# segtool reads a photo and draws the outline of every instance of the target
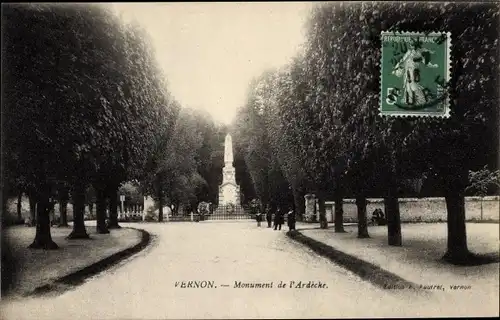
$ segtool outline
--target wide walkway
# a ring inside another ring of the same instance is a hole
[[[417,297],[414,293],[379,289],[313,253],[287,237],[284,230],[280,231],[256,227],[255,222],[232,222],[166,223],[130,224],[142,228],[154,235],[153,244],[149,248],[117,266],[94,277],[75,289],[57,296],[27,299],[20,301],[2,301],[0,319],[143,319],[176,318],[269,318],[356,317],[450,315],[461,315],[456,307],[435,302],[431,295]],[[186,288],[181,281],[213,281],[214,288]],[[272,288],[235,288],[235,282],[243,285],[253,283],[272,283]],[[321,283],[322,288],[295,288],[299,281]],[[282,280],[286,288],[278,287]],[[291,281],[295,282],[294,288],[289,287]]]
[[[387,241],[387,226],[369,226],[370,239],[357,239],[357,225],[349,225],[345,226],[346,233],[334,233],[334,226],[330,225],[328,229],[319,229],[318,225],[300,223],[296,226],[300,232],[307,236],[357,258],[371,263],[402,278],[415,284],[428,287],[441,286],[445,292],[435,295],[435,299],[443,304],[452,304],[456,306],[456,311],[464,314],[480,316],[494,316],[499,314],[499,262],[476,266],[457,266],[444,262],[441,258],[446,250],[447,240],[447,228],[446,223],[432,223],[402,224],[403,247],[388,246]],[[499,250],[499,224],[467,223],[467,233],[468,247],[473,253],[492,256],[498,256]]]

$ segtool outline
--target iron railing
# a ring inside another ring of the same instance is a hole
[[[235,206],[231,208],[225,206],[221,206],[214,209],[211,214],[204,216],[205,220],[238,220],[255,219],[250,213],[250,211],[245,208],[241,206]]]

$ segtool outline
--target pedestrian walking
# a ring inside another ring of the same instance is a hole
[[[295,213],[292,207],[290,207],[290,209],[287,215],[287,221],[290,232],[292,230],[296,230],[295,228],[296,220]]]
[[[270,228],[272,223],[272,213],[270,209],[269,205],[267,205],[265,210],[266,214],[266,218],[268,226],[268,228]]]
[[[284,219],[282,211],[280,207],[278,207],[275,214],[274,223],[274,230],[281,230],[281,227],[284,221],[283,221]]]
[[[262,214],[260,208],[257,208],[256,219],[258,228],[259,226],[260,228],[262,219]]]
[[[285,222],[285,216],[286,212],[285,210],[287,209],[281,209],[280,211],[279,220],[280,224],[279,226],[281,231],[281,224],[282,226]]]

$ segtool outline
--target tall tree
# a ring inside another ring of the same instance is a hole
[[[248,97],[246,105],[240,110],[236,124],[236,140],[238,144],[238,149],[242,151],[245,155],[245,162],[247,166],[257,195],[265,206],[269,204],[285,206],[290,202],[291,192],[291,188],[283,172],[283,169],[276,153],[273,128],[270,127],[269,117],[272,109],[275,71],[271,70],[264,73],[251,84],[249,88]]]
[[[333,53],[340,48],[349,55],[338,53],[324,65],[324,70],[331,70],[338,76],[334,86],[327,85],[325,90],[340,98],[333,103],[341,112],[337,117],[342,123],[341,135],[347,162],[347,171],[351,178],[363,216],[365,194],[374,190],[372,185],[377,175],[388,176],[385,196],[388,203],[389,233],[389,243],[398,245],[401,241],[397,203],[398,185],[403,178],[440,177],[441,187],[446,196],[448,215],[448,247],[445,259],[454,263],[465,263],[473,257],[467,249],[465,226],[464,190],[468,183],[468,171],[488,163],[495,163],[497,150],[491,147],[491,141],[498,139],[498,126],[494,125],[498,118],[497,107],[498,103],[497,80],[487,68],[496,61],[498,50],[498,21],[499,9],[497,4],[463,4],[449,3],[441,5],[422,3],[405,4],[362,3],[358,4],[328,4],[318,7],[316,20],[325,21],[322,28],[320,23],[314,30],[332,30],[340,34],[323,37]],[[380,59],[380,32],[384,30],[427,31],[446,30],[452,33],[452,77],[448,85],[452,111],[450,119],[445,120],[424,118],[386,119],[377,116],[379,87],[378,74]],[[471,26],[465,26],[458,21],[469,20],[471,16],[478,22]],[[375,170],[376,159],[387,162]],[[478,42],[475,36],[479,33],[485,36]],[[346,63],[335,63],[337,59]],[[493,64],[496,71],[499,65]]]
[[[159,221],[163,221],[163,207],[167,198],[178,208],[180,204],[196,203],[196,190],[201,186],[207,183],[198,172],[197,161],[197,154],[202,145],[202,134],[194,112],[185,108],[179,109],[179,114],[173,127],[173,132],[169,135],[165,130],[163,135],[157,137],[155,148],[155,152],[151,154],[148,164],[148,168],[149,174],[143,183],[148,193],[153,195],[159,207]]]
[[[6,39],[3,57],[9,62],[3,76],[6,83],[6,116],[10,119],[6,131],[8,137],[11,162],[17,161],[17,166],[11,166],[11,175],[24,177],[30,182],[33,198],[38,202],[38,214],[47,214],[48,201],[42,197],[51,197],[56,183],[65,182],[71,187],[72,197],[75,206],[73,230],[69,238],[88,238],[83,221],[85,190],[90,183],[95,184],[98,197],[98,232],[106,232],[103,216],[103,190],[116,188],[121,182],[141,168],[150,149],[149,142],[154,135],[158,118],[166,93],[161,78],[151,66],[151,53],[146,43],[133,40],[142,36],[123,26],[116,16],[100,5],[38,5],[12,5],[7,8]],[[44,225],[37,228],[36,244],[40,247],[53,247],[47,234],[51,229]],[[17,130],[29,123],[33,127],[29,130]],[[56,67],[59,63],[68,67],[62,72]],[[37,223],[48,223],[46,217],[39,217]]]

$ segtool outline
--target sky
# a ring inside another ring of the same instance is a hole
[[[127,20],[134,19],[145,27],[151,35],[157,55],[158,62],[167,76],[170,92],[185,107],[205,110],[210,113],[215,121],[228,124],[233,120],[237,110],[245,103],[248,86],[253,78],[258,77],[266,69],[284,66],[298,51],[304,40],[304,25],[312,5],[310,2],[268,3],[217,3],[201,2],[198,3],[112,3],[112,7]]]

